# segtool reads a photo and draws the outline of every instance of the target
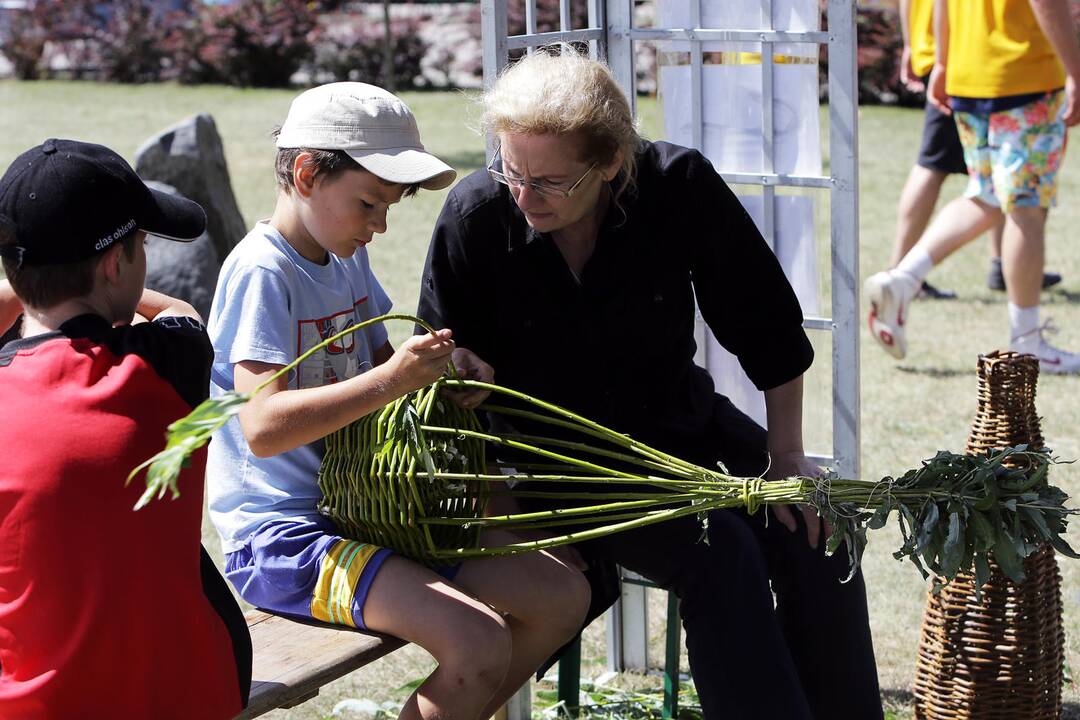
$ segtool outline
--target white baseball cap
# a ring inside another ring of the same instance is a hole
[[[427,190],[438,190],[449,186],[456,177],[456,171],[447,164],[425,151],[414,116],[405,103],[394,95],[378,87],[358,82],[338,82],[315,87],[304,92],[294,99],[276,142],[277,148],[305,148],[323,150],[342,150],[365,169],[386,181],[408,185],[417,184]]]

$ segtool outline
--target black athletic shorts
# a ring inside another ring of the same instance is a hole
[[[926,102],[922,141],[917,164],[928,169],[950,174],[967,174],[967,167],[964,160],[962,147],[953,117],[942,113],[932,103]]]

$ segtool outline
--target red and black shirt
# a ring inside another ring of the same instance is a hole
[[[58,331],[11,342],[0,348],[0,402],[5,420],[0,435],[0,718],[140,717],[219,718],[234,716],[244,705],[250,680],[250,641],[239,609],[200,543],[205,452],[198,453],[179,478],[180,498],[157,500],[138,512],[132,509],[145,487],[142,476],[125,486],[128,472],[164,446],[166,427],[206,397],[212,349],[202,324],[188,318],[168,317],[140,325],[113,327],[100,316],[84,315],[64,323]]]

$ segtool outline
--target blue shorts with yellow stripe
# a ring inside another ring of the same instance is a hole
[[[325,518],[279,519],[266,523],[253,533],[244,548],[226,555],[226,575],[246,602],[273,613],[364,629],[363,608],[372,583],[380,567],[391,553],[388,549],[341,537],[330,520]],[[457,566],[435,570],[451,580]]]

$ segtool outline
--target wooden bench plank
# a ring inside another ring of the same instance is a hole
[[[295,705],[317,694],[320,687],[397,649],[404,644],[401,640],[387,636],[365,633],[342,627],[313,623],[309,624],[278,617],[264,612],[254,611],[245,616],[251,636],[253,648],[253,676],[249,705],[237,720],[253,718],[279,707]]]

